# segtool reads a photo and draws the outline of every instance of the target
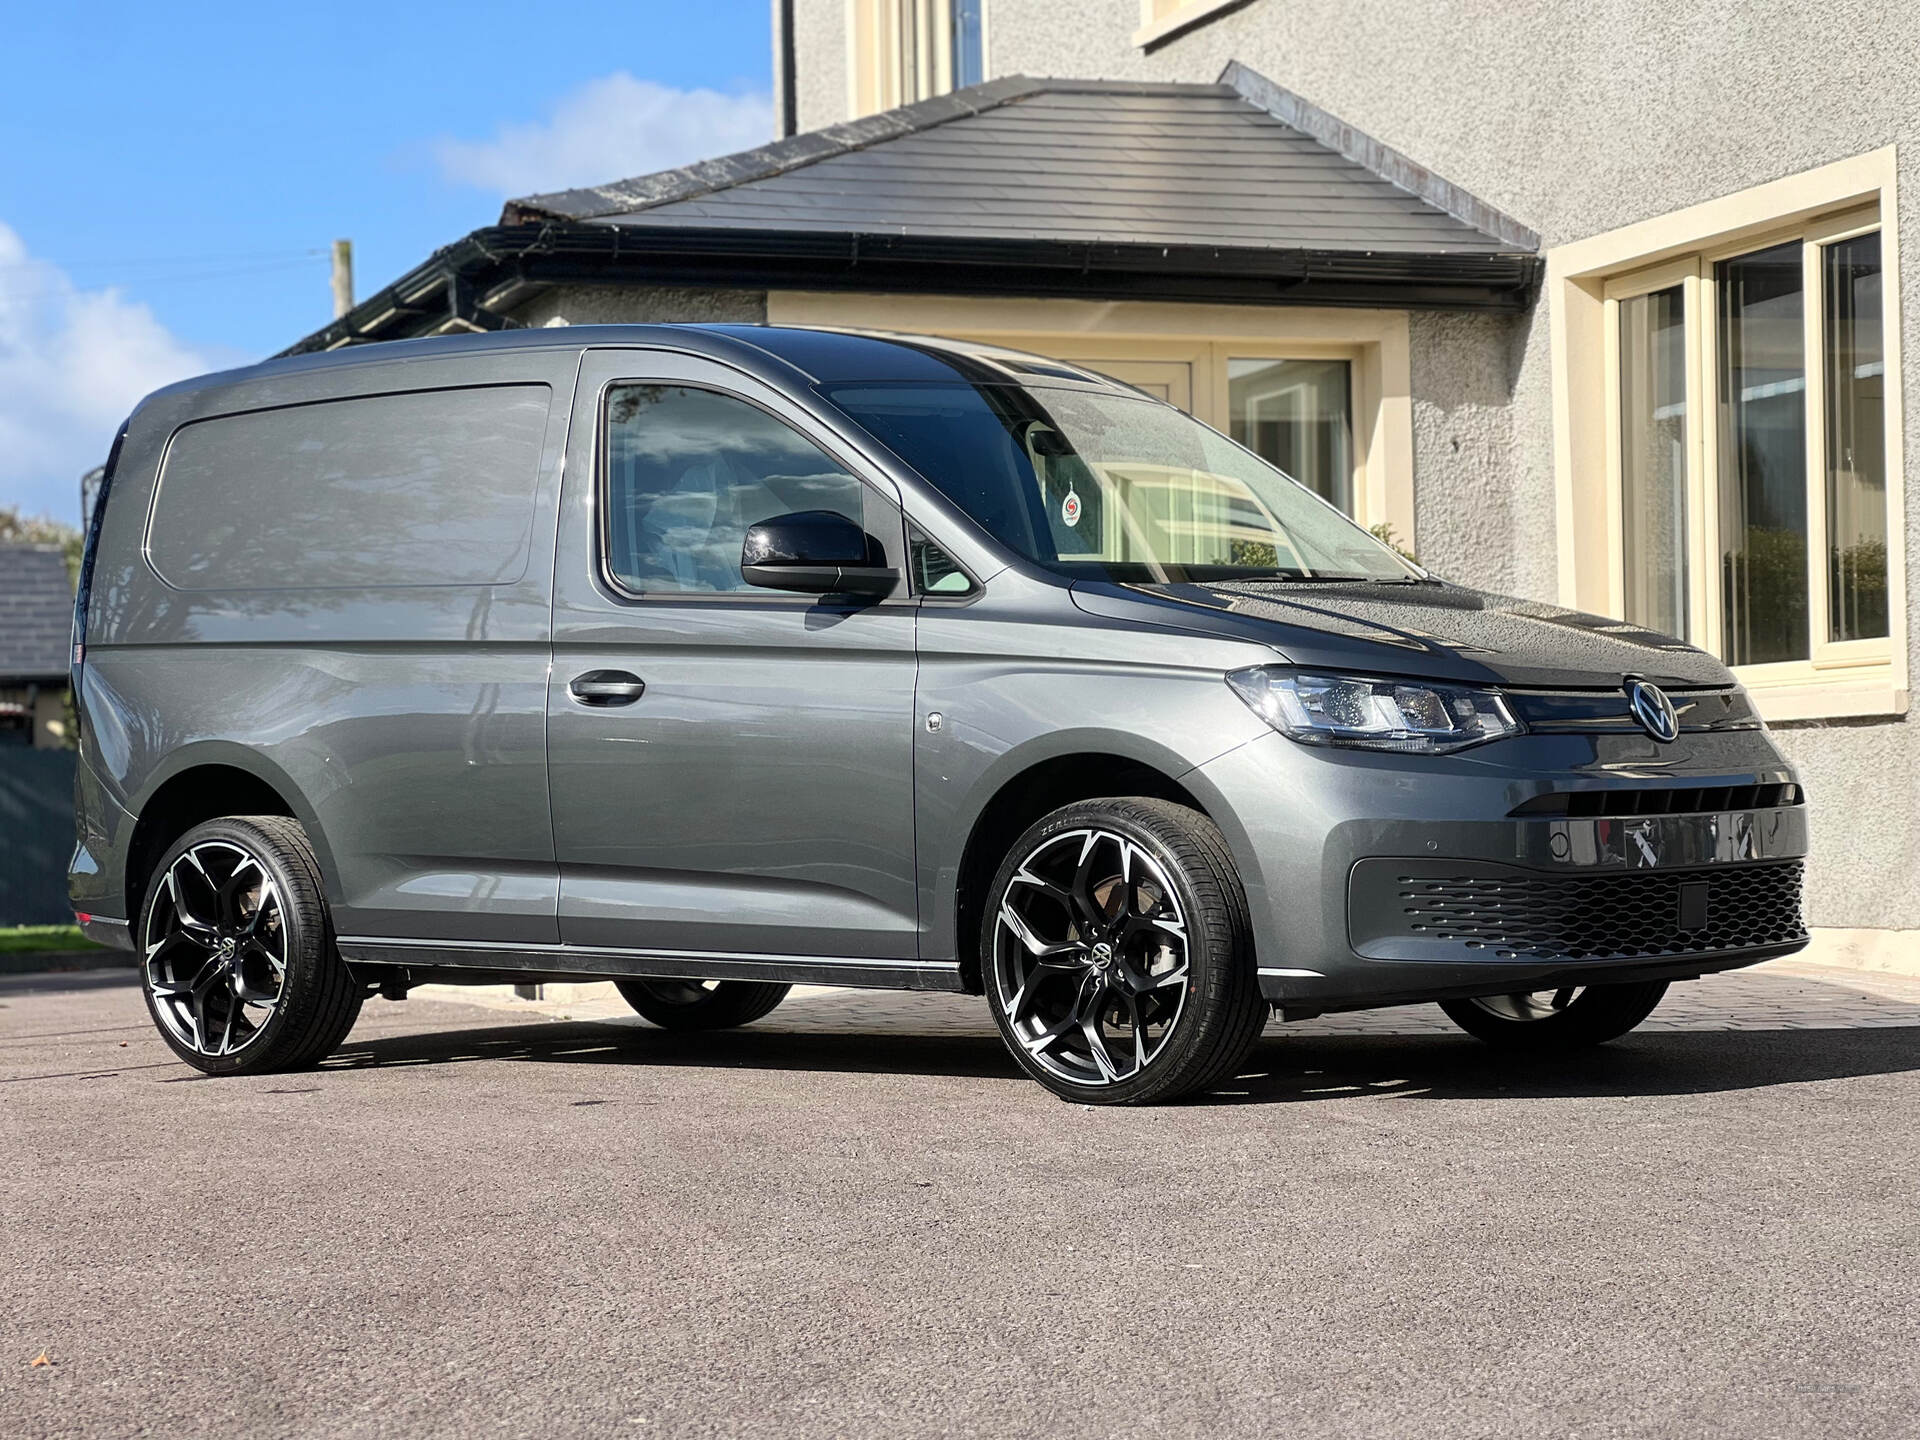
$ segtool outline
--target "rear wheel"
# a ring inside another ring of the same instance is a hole
[[[1580,986],[1440,1002],[1444,1012],[1461,1028],[1492,1045],[1510,1051],[1537,1052],[1605,1043],[1629,1032],[1643,1022],[1659,1003],[1668,988],[1667,981]]]
[[[1054,811],[1018,840],[991,885],[981,941],[982,971],[993,1017],[1016,1060],[1028,1074],[1063,1098],[1101,1105],[1169,1100],[1215,1083],[1239,1065],[1262,1029],[1268,1011],[1257,987],[1246,899],[1223,838],[1211,821],[1193,809],[1160,800],[1137,798],[1082,802]]]
[[[630,980],[616,982],[618,990],[636,1012],[659,1027],[672,1030],[703,1030],[741,1026],[766,1016],[784,1000],[791,987],[783,983],[705,980]]]
[[[146,897],[139,929],[143,993],[161,1038],[188,1064],[212,1074],[264,1072],[314,1065],[340,1044],[358,1016],[362,995],[335,946],[317,862],[301,826],[282,816],[220,818],[194,828],[162,856]]]

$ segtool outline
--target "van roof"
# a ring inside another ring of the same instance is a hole
[[[160,395],[339,368],[515,350],[663,347],[711,356],[773,381],[799,379],[816,383],[886,380],[1063,381],[1131,391],[1128,385],[1074,364],[1002,347],[931,336],[805,327],[719,323],[555,326],[391,341],[270,359],[256,365],[189,378],[154,393]]]

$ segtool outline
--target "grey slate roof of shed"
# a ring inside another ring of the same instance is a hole
[[[20,544],[0,544],[0,683],[44,682],[64,679],[68,673],[74,599],[64,558],[58,547]]]
[[[683,169],[509,202],[503,224],[551,218],[623,227],[778,230],[1346,252],[1494,255],[1533,251],[1538,241],[1525,228],[1243,67],[1231,66],[1218,85],[1010,78]]]

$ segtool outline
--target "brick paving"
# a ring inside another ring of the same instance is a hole
[[[1650,1031],[1712,1031],[1879,1028],[1920,1025],[1920,979],[1786,961],[1674,985],[1643,1029]],[[889,1035],[992,1035],[994,1026],[979,997],[798,986],[782,1006],[754,1027],[771,1032]],[[639,1022],[610,985],[547,986],[540,1000],[513,999],[504,989],[471,990],[432,985],[415,992],[423,997],[459,999],[563,1019]],[[1416,1005],[1270,1025],[1269,1036],[1380,1036],[1460,1033],[1436,1006]]]

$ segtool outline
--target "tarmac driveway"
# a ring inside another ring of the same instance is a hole
[[[1464,1036],[1272,1026],[1247,1072],[1222,1093],[1180,1107],[1116,1112],[1065,1105],[1023,1080],[964,1000],[809,992],[748,1031],[685,1040],[630,1020],[566,1020],[433,998],[371,1003],[344,1051],[319,1072],[206,1081],[165,1052],[123,974],[0,979],[0,1435],[494,1436],[655,1435],[1914,1436],[1920,1422],[1920,986],[1874,996],[1815,980],[1742,974],[1691,986],[1678,1027],[1551,1063],[1502,1063]]]

